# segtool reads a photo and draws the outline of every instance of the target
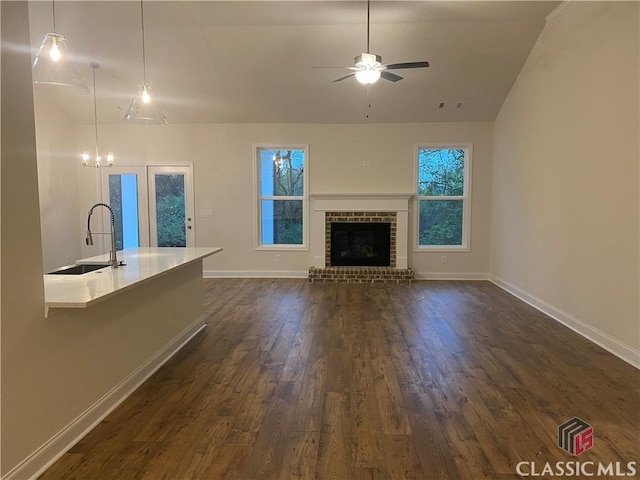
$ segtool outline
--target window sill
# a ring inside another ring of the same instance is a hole
[[[422,246],[414,247],[413,251],[416,253],[429,253],[452,252],[470,252],[471,250],[469,246],[463,246]]]

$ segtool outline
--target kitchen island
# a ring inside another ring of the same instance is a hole
[[[49,316],[22,325],[22,333],[8,348],[15,350],[27,349],[23,340],[29,338],[28,367],[23,375],[38,378],[37,382],[17,383],[23,389],[22,406],[32,413],[30,421],[41,428],[40,445],[24,462],[16,467],[14,478],[35,478],[41,470],[73,445],[102,420],[140,385],[191,340],[197,341],[198,335],[206,326],[204,306],[203,259],[221,251],[221,248],[138,248],[119,251],[116,256],[127,265],[115,269],[107,267],[80,275],[44,275],[45,307]],[[79,260],[79,263],[98,263],[108,261],[108,254]]]
[[[134,288],[161,275],[167,275],[178,268],[194,262],[201,264],[203,259],[222,250],[218,247],[185,248],[179,247],[141,247],[118,251],[118,260],[125,264],[117,268],[107,267],[80,275],[44,274],[45,300],[45,317],[49,316],[49,310],[53,308],[85,308]],[[76,264],[92,265],[109,262],[109,253],[76,261]]]

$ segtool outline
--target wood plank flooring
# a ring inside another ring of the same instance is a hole
[[[311,284],[304,280],[222,279],[204,281],[207,327],[136,392],[39,478],[45,480],[339,479],[516,479],[516,464],[522,461],[543,463],[576,460],[557,446],[557,426],[576,415],[594,426],[595,446],[580,456],[579,461],[640,461],[640,372],[488,282],[419,282],[409,285]]]

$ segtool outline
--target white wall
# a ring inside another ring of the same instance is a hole
[[[38,353],[38,348],[32,344],[30,349],[24,350],[25,331],[41,320],[44,312],[44,292],[42,276],[42,264],[34,120],[31,81],[31,64],[29,54],[8,47],[29,43],[28,6],[26,2],[2,2],[0,6],[2,26],[1,33],[1,116],[4,120],[1,133],[2,174],[0,191],[2,198],[1,227],[2,237],[1,304],[2,334],[0,338],[2,393],[0,408],[2,412],[0,442],[2,446],[0,461],[2,475],[36,447],[37,443],[26,446],[15,437],[16,432],[9,424],[20,417],[21,393],[30,374],[20,368],[24,358]],[[22,424],[21,429],[31,428]]]
[[[494,128],[492,261],[491,271],[497,281],[634,363],[639,364],[640,336],[639,290],[639,141],[639,23],[637,2],[570,2],[547,24],[497,117]]]
[[[229,272],[240,275],[249,272],[292,273],[304,274],[312,264],[309,252],[283,252],[281,264],[275,262],[275,252],[255,251],[254,190],[252,145],[257,144],[309,144],[310,193],[397,193],[414,192],[415,145],[421,143],[474,143],[471,252],[447,253],[448,265],[440,264],[441,253],[410,253],[409,265],[419,273],[463,276],[470,274],[487,275],[489,262],[489,244],[492,123],[428,123],[423,124],[304,124],[233,124],[142,126],[138,125],[100,125],[101,144],[117,153],[119,164],[193,162],[195,175],[196,239],[198,246],[222,246],[224,251],[205,262],[205,270]],[[94,172],[81,172],[81,211],[97,200]],[[91,142],[91,126],[78,127],[78,142]],[[199,209],[214,209],[214,219],[198,218]],[[373,166],[363,166],[363,160],[370,160]]]
[[[76,146],[75,125],[52,100],[51,95],[35,91],[34,98],[40,203],[44,272],[50,271],[60,266],[70,264],[80,257],[81,234],[77,230],[77,219],[80,215],[78,196],[79,195],[78,172],[79,152]]]

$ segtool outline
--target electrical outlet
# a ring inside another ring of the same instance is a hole
[[[275,261],[279,263],[280,262],[282,262],[282,255],[280,254],[276,254],[275,259]]]
[[[446,264],[448,263],[448,259],[447,256],[441,256],[441,264]]]
[[[213,218],[214,214],[214,211],[210,209],[206,209],[204,210],[200,210],[200,217],[205,218]]]

